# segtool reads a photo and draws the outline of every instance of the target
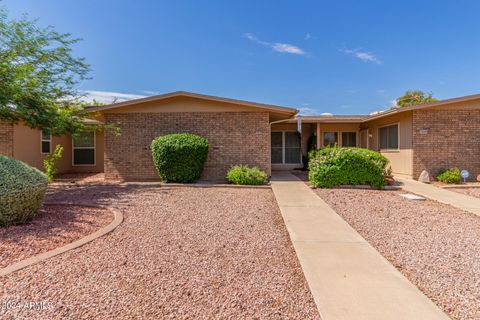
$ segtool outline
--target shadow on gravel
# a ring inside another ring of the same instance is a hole
[[[45,199],[46,202],[69,202],[77,204],[83,204],[110,205],[116,206],[119,205],[124,205],[128,206],[131,198],[140,193],[149,192],[157,194],[168,194],[173,191],[167,187],[143,186],[109,185],[73,185],[71,186],[51,186],[47,191]]]

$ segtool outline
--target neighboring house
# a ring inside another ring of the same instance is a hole
[[[283,170],[303,167],[302,154],[306,154],[308,140],[314,139],[318,146],[334,145],[363,147],[379,151],[389,159],[394,173],[417,178],[423,169],[434,175],[440,169],[455,166],[469,170],[474,178],[480,171],[480,94],[409,107],[398,108],[372,115],[338,116],[333,115],[301,116],[302,143],[297,137],[298,121],[296,109],[184,92],[176,92],[98,107],[91,107],[92,112],[99,112],[98,122],[118,124],[122,133],[118,137],[111,131],[84,134],[74,139],[67,137],[52,137],[24,126],[0,123],[0,152],[41,168],[44,157],[58,144],[63,144],[64,154],[59,166],[60,172],[105,172],[105,179],[138,180],[158,179],[151,159],[150,142],[157,136],[171,133],[188,132],[209,138],[210,148],[202,179],[207,180],[222,180],[230,167],[237,164],[246,164],[259,167],[270,174],[272,170]]]

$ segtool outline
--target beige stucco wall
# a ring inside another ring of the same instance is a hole
[[[43,171],[43,161],[48,154],[41,154],[41,139],[40,137],[41,131],[37,129],[32,129],[22,124],[14,125],[13,136],[14,136],[13,151],[13,157],[39,169]],[[52,137],[52,152],[58,143],[64,147],[61,160],[58,162],[59,173],[92,172],[103,172],[104,141],[104,134],[101,132],[96,132],[96,166],[72,166],[72,141],[70,136]]]
[[[105,110],[101,113],[161,113],[203,113],[234,112],[269,112],[269,120],[271,122],[288,118],[292,116],[292,113],[272,110],[262,110],[256,107],[247,106],[230,102],[216,101],[184,96],[177,96],[166,99],[154,101],[139,103],[132,105]]]
[[[378,135],[380,127],[387,125],[399,123],[399,131],[400,143],[398,151],[391,151],[381,152],[384,156],[388,158],[391,166],[394,173],[411,176],[413,172],[413,160],[412,115],[411,111],[405,112],[366,122],[367,123],[362,124],[362,129],[368,129],[371,136],[369,138],[369,148],[380,152]]]

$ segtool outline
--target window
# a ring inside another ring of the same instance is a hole
[[[296,132],[284,132],[284,163],[291,164],[297,164],[301,163],[300,137],[299,136]]]
[[[323,146],[333,146],[337,144],[338,144],[338,132],[324,132],[323,135]]]
[[[368,129],[364,129],[360,131],[360,147],[363,148],[369,148],[369,144],[368,141],[369,137],[369,133]]]
[[[271,135],[271,160],[273,164],[282,164],[283,162],[283,132],[272,132]]]
[[[47,154],[51,153],[52,136],[51,135],[48,131],[42,130],[41,133],[41,153],[43,154]]]
[[[356,147],[356,132],[342,132],[342,146],[345,147]]]
[[[271,132],[271,158],[272,164],[301,164],[301,155],[300,142],[299,135],[295,132]]]
[[[380,150],[397,150],[399,149],[399,145],[398,124],[394,124],[396,125],[391,125],[379,128],[379,144]]]
[[[73,149],[72,147],[73,157],[73,166],[95,165],[95,131],[89,131],[87,132],[83,132],[73,137],[72,136],[72,141]]]

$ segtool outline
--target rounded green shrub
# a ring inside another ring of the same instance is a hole
[[[437,180],[445,183],[456,184],[460,183],[461,181],[461,172],[459,168],[455,167],[453,168],[440,170],[437,176]]]
[[[264,184],[267,178],[267,174],[263,171],[255,167],[251,168],[246,165],[238,165],[233,167],[227,172],[226,179],[228,182],[239,185],[260,185]]]
[[[48,180],[44,174],[35,168],[15,159],[0,155],[0,226],[6,226],[14,224],[23,223],[34,217],[42,204],[45,192],[47,188]]]
[[[385,177],[389,160],[379,153],[368,149],[358,148],[351,148],[327,147],[322,149],[313,151],[309,153],[309,179],[313,186],[318,187],[327,188],[342,185],[362,185],[367,184],[373,187],[379,188],[386,184]]]
[[[155,138],[151,144],[151,148],[154,165],[162,181],[167,182],[180,182],[185,183],[192,182],[200,178],[208,152],[209,144],[207,139],[193,134],[183,133],[179,134],[171,134]]]

